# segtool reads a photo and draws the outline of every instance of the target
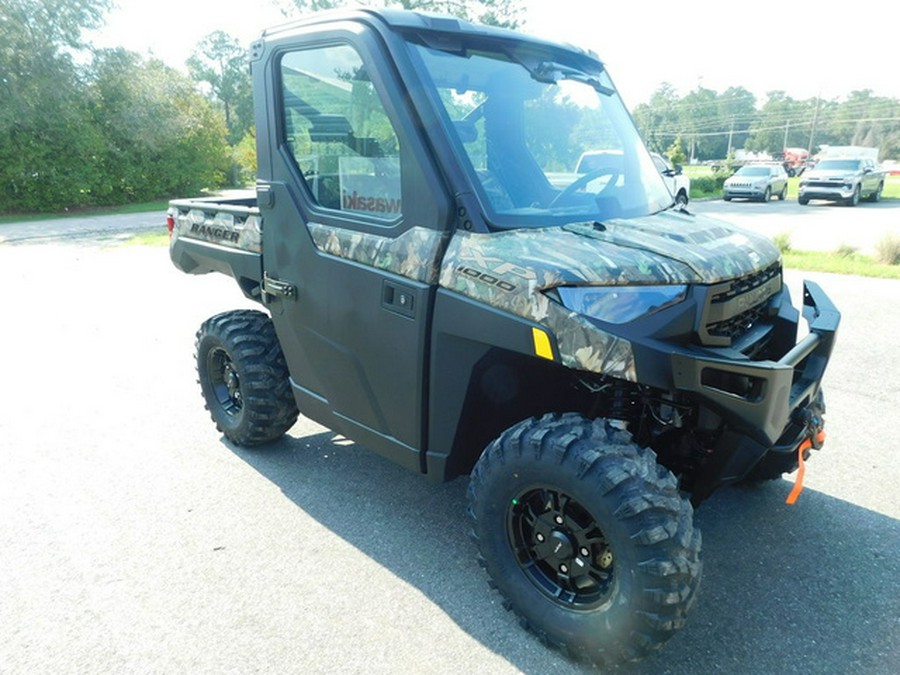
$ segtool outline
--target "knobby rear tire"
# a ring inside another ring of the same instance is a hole
[[[218,430],[234,443],[241,446],[255,446],[276,440],[295,424],[298,412],[291,388],[288,369],[271,320],[265,313],[254,310],[235,310],[216,315],[204,322],[196,335],[195,354],[198,379],[207,408]]]

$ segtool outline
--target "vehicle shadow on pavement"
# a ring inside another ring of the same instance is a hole
[[[807,488],[793,508],[783,503],[791,484],[781,480],[755,486],[723,489],[702,505],[695,517],[703,533],[704,574],[699,598],[686,626],[656,656],[618,671],[625,673],[687,673],[710,672],[747,673],[893,673],[900,656],[900,556],[900,521]],[[274,484],[303,511],[407,583],[416,587],[468,634],[525,673],[585,672],[592,669],[571,662],[523,631],[487,585],[487,577],[476,562],[465,511],[467,479],[436,485],[329,432],[301,438],[287,437],[266,451],[249,451],[231,446],[231,451]]]

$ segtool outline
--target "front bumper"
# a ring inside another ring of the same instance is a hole
[[[692,500],[697,505],[720,485],[743,479],[767,453],[778,453],[789,463],[801,444],[810,439],[818,446],[823,424],[824,403],[821,388],[821,381],[831,354],[841,314],[818,285],[808,281],[804,283],[803,314],[810,332],[776,360],[755,360],[677,353],[671,355],[672,372],[676,389],[693,394],[701,405],[718,414],[724,422],[723,429],[707,461],[700,469],[691,486]]]
[[[723,196],[733,198],[742,198],[757,199],[762,198],[767,187],[766,183],[761,185],[749,185],[729,186],[723,187]]]
[[[851,185],[840,184],[832,186],[800,186],[798,193],[799,198],[812,199],[817,199],[833,201],[839,201],[851,199],[857,186]]]
[[[818,285],[808,281],[804,283],[803,315],[809,326],[809,334],[776,361],[743,361],[682,353],[672,353],[671,361],[675,389],[695,394],[725,418],[730,424],[763,445],[771,446],[778,442],[787,428],[794,412],[816,398],[831,353],[841,314]]]

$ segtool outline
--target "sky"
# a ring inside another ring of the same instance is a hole
[[[738,3],[707,0],[524,0],[527,10],[522,31],[541,37],[562,41],[594,51],[606,64],[626,104],[631,108],[647,101],[663,81],[672,84],[681,97],[700,86],[722,92],[730,86],[743,86],[755,95],[759,106],[765,101],[767,91],[782,90],[795,99],[819,97],[842,100],[854,90],[871,89],[875,95],[900,99],[900,44],[895,23],[888,19],[883,6],[861,2],[859,17],[851,17],[854,5],[839,4],[848,16],[839,16],[836,5],[806,0],[760,0]],[[105,27],[88,37],[98,47],[122,47],[161,59],[169,65],[184,70],[184,62],[205,34],[222,29],[248,45],[263,29],[287,21],[274,0],[256,0],[254,4],[220,0],[117,0],[119,6],[108,15]]]

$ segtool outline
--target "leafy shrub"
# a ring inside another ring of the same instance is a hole
[[[779,233],[772,238],[773,242],[779,249],[783,253],[789,252],[792,248],[790,239],[790,235],[787,233]]]
[[[691,179],[691,197],[700,197],[720,194],[724,183],[727,176],[724,174],[714,174],[711,176],[703,176]]]
[[[96,51],[93,62],[77,71],[67,58],[48,59],[40,79],[24,69],[14,72],[4,68],[5,46],[0,47],[0,85],[8,80],[22,84],[22,94],[0,104],[0,213],[56,211],[87,206],[114,205],[189,194],[220,185],[229,165],[224,118],[185,76],[157,61],[120,49]]]
[[[850,257],[858,252],[858,247],[845,243],[842,243],[836,250],[835,252],[838,256],[843,257]]]
[[[876,260],[881,263],[889,265],[896,265],[900,264],[900,237],[890,234],[883,237],[876,245]]]

